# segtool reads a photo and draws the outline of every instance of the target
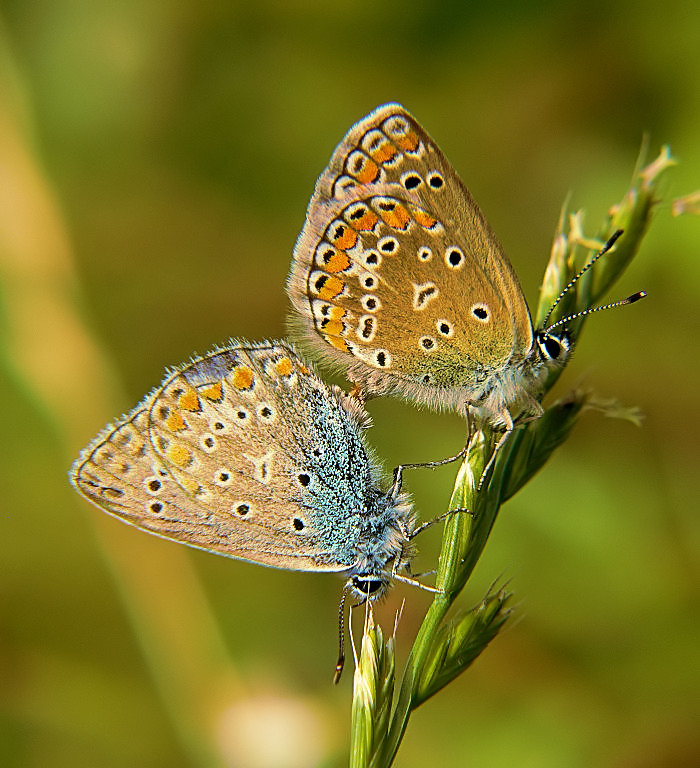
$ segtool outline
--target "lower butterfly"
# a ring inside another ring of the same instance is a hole
[[[327,387],[289,344],[236,342],[177,368],[129,414],[103,430],[78,457],[71,470],[71,482],[85,498],[110,514],[145,531],[204,550],[276,568],[346,574],[348,589],[361,599],[380,597],[394,578],[414,582],[398,572],[407,566],[411,555],[410,540],[416,531],[409,498],[400,490],[401,472],[389,490],[381,489],[379,468],[364,443],[363,430],[370,420],[360,404],[336,387]]]

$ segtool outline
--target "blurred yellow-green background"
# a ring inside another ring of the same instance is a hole
[[[0,9],[0,331],[1,337],[0,658],[0,763],[10,766],[231,766],[235,768],[308,768],[346,763],[352,664],[339,687],[332,686],[339,579],[274,571],[198,552],[147,536],[103,515],[70,490],[66,472],[77,451],[102,427],[159,382],[164,369],[233,335],[256,340],[284,335],[287,303],[283,288],[293,245],[316,177],[349,125],[382,102],[398,99],[417,115],[456,166],[498,233],[533,301],[562,202],[586,209],[589,235],[626,190],[645,131],[653,156],[666,141],[681,164],[666,175],[665,197],[639,255],[614,295],[647,289],[646,302],[593,319],[557,390],[582,384],[646,412],[643,428],[589,413],[543,472],[504,508],[464,604],[477,601],[494,578],[506,577],[519,602],[516,619],[464,676],[414,714],[397,765],[657,768],[700,765],[700,622],[698,618],[698,554],[700,222],[691,216],[671,218],[669,201],[700,186],[700,13],[690,0],[565,3],[371,2],[219,2],[7,0]],[[371,440],[387,465],[443,457],[461,447],[463,422],[391,401],[373,401]],[[429,597],[399,586],[379,612],[387,633],[402,599],[407,600],[396,639],[405,656]],[[455,468],[406,478],[424,519],[444,511]],[[437,555],[439,530],[424,535],[416,568],[430,570]]]

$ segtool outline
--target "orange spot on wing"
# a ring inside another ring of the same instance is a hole
[[[326,271],[333,273],[341,272],[347,269],[350,265],[350,260],[346,253],[337,250],[325,264]]]
[[[410,215],[406,209],[406,208],[398,204],[397,204],[390,210],[380,210],[380,214],[384,222],[389,226],[395,229],[402,230],[406,229],[411,219]]]
[[[353,228],[360,231],[372,231],[378,222],[378,217],[375,213],[368,209],[366,209],[365,213],[358,219],[352,223]]]
[[[361,169],[352,175],[359,183],[363,184],[374,183],[379,178],[380,172],[379,166],[370,158],[366,158],[366,161]]]
[[[398,153],[397,149],[388,141],[384,141],[375,149],[370,152],[373,159],[380,165],[395,158]]]
[[[319,293],[319,297],[323,300],[331,299],[337,296],[344,288],[344,283],[339,279],[337,277],[331,276],[325,282]]]
[[[437,224],[437,220],[428,214],[424,211],[420,209],[414,209],[413,214],[414,218],[418,224],[422,227],[426,229],[431,229]]]
[[[346,314],[346,310],[339,306],[335,305],[331,307],[329,316],[331,320],[337,320],[343,318]]]
[[[201,410],[201,404],[198,395],[194,389],[189,389],[178,397],[178,406],[184,410],[194,412]]]
[[[223,396],[223,388],[221,382],[218,382],[200,391],[208,400],[220,401]]]
[[[416,133],[412,131],[410,131],[403,136],[397,137],[396,142],[403,151],[410,152],[415,152],[419,146],[420,141]]]
[[[335,231],[328,233],[331,235],[330,240],[339,250],[346,250],[354,247],[357,242],[358,236],[356,232],[346,224],[341,227],[333,228]]]
[[[283,376],[287,376],[291,373],[293,368],[292,363],[290,359],[285,357],[276,362],[275,369],[278,374]]]
[[[178,431],[185,429],[187,425],[183,417],[179,411],[172,411],[166,420],[165,423],[166,428],[173,432]]]
[[[232,376],[232,383],[235,388],[241,390],[250,388],[253,382],[253,372],[248,366],[239,366],[234,369]]]
[[[185,446],[174,443],[167,448],[166,457],[170,462],[181,468],[186,466],[192,462],[192,452]]]
[[[325,336],[327,342],[332,346],[339,350],[345,352],[349,350],[346,343],[342,338],[335,336]]]
[[[331,336],[339,336],[345,328],[345,324],[340,320],[335,319],[333,320],[329,320],[323,327],[323,332]]]

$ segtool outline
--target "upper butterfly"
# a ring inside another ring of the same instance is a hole
[[[317,182],[295,250],[287,286],[291,301],[303,318],[303,333],[324,355],[339,364],[366,395],[394,393],[435,408],[457,409],[510,431],[516,418],[538,417],[543,411],[537,398],[549,368],[564,365],[569,351],[568,336],[534,330],[529,310],[513,268],[485,218],[452,166],[421,126],[400,104],[382,105],[350,129]]]

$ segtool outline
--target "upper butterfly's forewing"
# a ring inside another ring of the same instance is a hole
[[[318,181],[307,212],[307,220],[296,245],[288,287],[291,300],[304,319],[306,338],[327,342],[315,348],[331,354],[368,393],[398,391],[421,400],[454,406],[492,374],[526,356],[532,348],[533,332],[528,309],[514,271],[485,218],[448,161],[413,117],[401,105],[391,104],[379,108],[351,128]]]
[[[72,480],[81,493],[106,511],[151,533],[221,554],[287,569],[341,571],[356,565],[367,534],[357,520],[370,519],[382,527],[395,513],[375,484],[374,470],[361,439],[362,413],[338,392],[325,386],[285,344],[236,345],[193,361],[174,373],[121,422],[101,434],[83,453],[74,466]]]

